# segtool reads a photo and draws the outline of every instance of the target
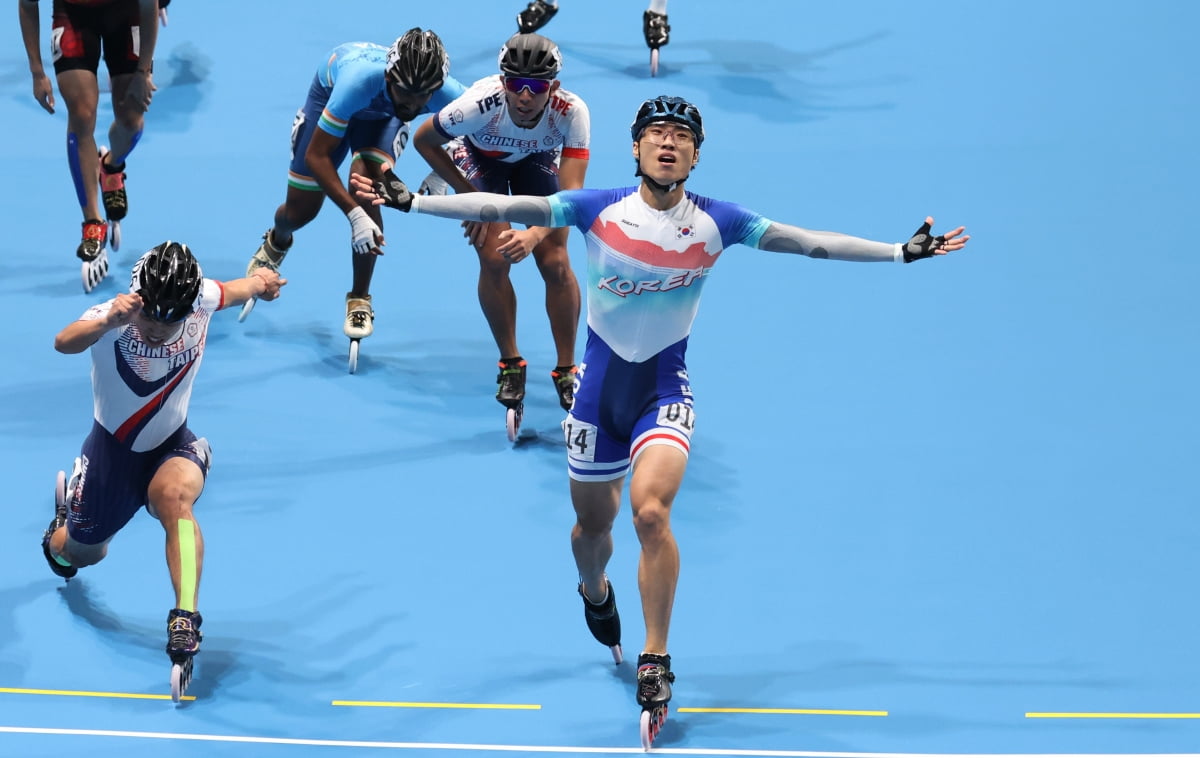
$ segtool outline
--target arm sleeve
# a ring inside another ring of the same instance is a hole
[[[561,210],[556,213],[552,206],[553,195],[549,197],[529,196],[512,196],[480,192],[448,196],[415,196],[410,210],[417,213],[461,220],[500,221],[547,227],[566,226],[570,223]]]
[[[764,219],[757,236],[746,240],[746,244],[768,251],[799,254],[812,258],[859,262],[904,262],[900,244],[879,242],[834,232],[809,230]]]

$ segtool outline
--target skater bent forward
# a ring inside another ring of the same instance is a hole
[[[81,569],[104,559],[110,542],[143,505],[165,529],[167,561],[175,597],[168,618],[168,653],[177,664],[199,651],[201,616],[195,609],[205,548],[192,508],[202,492],[211,461],[210,444],[193,433],[186,424],[191,390],[205,350],[208,325],[213,313],[256,297],[275,300],[286,281],[270,270],[256,271],[252,276],[223,283],[205,277],[187,245],[167,241],[146,252],[133,267],[130,290],[91,308],[57,335],[54,348],[69,355],[91,348],[94,422],[68,478],[60,471],[53,518],[42,539],[43,554],[54,574],[69,580]]]

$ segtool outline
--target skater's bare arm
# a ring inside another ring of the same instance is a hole
[[[58,352],[66,354],[78,354],[89,348],[107,331],[129,323],[134,314],[142,309],[143,301],[139,295],[132,293],[120,293],[114,298],[108,311],[103,318],[79,320],[68,325],[55,337],[55,348]]]
[[[446,139],[433,127],[436,116],[425,120],[418,128],[412,139],[413,144],[432,169],[459,194],[475,192],[474,186],[469,183],[443,148]]]
[[[463,220],[500,221],[545,227],[552,227],[552,213],[549,200],[545,197],[522,195],[513,196],[481,192],[474,192],[466,195],[446,196],[419,196],[413,198],[411,210],[415,212],[447,218]]]
[[[134,108],[143,113],[148,110],[156,87],[153,82],[152,67],[157,40],[159,7],[157,0],[139,0],[139,33],[137,54],[138,58],[137,69],[134,73],[124,97],[124,104]]]
[[[320,128],[315,128],[305,153],[305,161],[312,172],[315,180],[328,197],[347,216],[358,205],[343,184],[332,158],[334,152],[340,143],[340,139]]]
[[[511,229],[501,232],[499,236],[500,244],[497,249],[501,255],[512,262],[518,262],[525,257],[550,234],[553,228],[545,226],[534,226],[524,230]],[[564,157],[560,158],[559,186],[560,190],[582,189],[588,163],[586,158]]]
[[[18,0],[20,28],[32,78],[33,94],[39,105],[49,113],[54,113],[55,104],[52,86],[43,66],[39,45],[39,34],[40,18],[39,5],[36,0]]]
[[[241,305],[253,298],[270,301],[279,297],[281,288],[286,285],[288,280],[280,277],[278,273],[264,267],[259,267],[250,276],[223,283],[224,291],[224,301],[220,309]]]

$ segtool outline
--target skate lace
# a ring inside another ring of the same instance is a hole
[[[350,321],[352,328],[365,328],[367,324],[368,311],[356,310],[349,314]]]
[[[168,629],[169,641],[169,645],[172,649],[179,650],[190,650],[195,646],[196,634],[190,620],[184,617],[175,617],[170,621]]]
[[[637,672],[639,696],[644,700],[653,700],[659,693],[663,679],[672,684],[675,679],[674,673],[657,664],[648,664],[641,667]]]

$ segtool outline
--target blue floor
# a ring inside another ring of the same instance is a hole
[[[740,202],[782,222],[903,241],[931,213],[941,229],[965,223],[973,239],[964,252],[907,267],[824,262],[735,248],[721,259],[697,321],[688,356],[700,423],[673,521],[684,561],[671,637],[678,708],[656,745],[675,755],[1163,754],[1200,751],[1196,460],[1200,266],[1188,221],[1197,213],[1198,5],[1180,2],[845,2],[670,3],[672,39],[652,80],[639,30],[643,3],[567,1],[546,31],[565,51],[564,84],[591,106],[593,187],[633,182],[628,125],[640,100],[665,91],[699,104],[709,133],[689,189]],[[0,477],[8,500],[0,530],[0,755],[429,756],[487,753],[619,754],[640,752],[630,664],[617,668],[583,628],[568,540],[572,518],[550,369],[555,361],[535,267],[516,267],[521,347],[530,364],[529,438],[510,446],[493,392],[495,350],[475,298],[476,259],[452,221],[386,215],[387,252],[375,274],[376,335],[364,342],[358,375],[348,375],[341,321],[350,275],[347,225],[332,207],[301,233],[285,268],[286,294],[239,325],[232,310],[215,319],[189,422],[215,445],[216,463],[197,513],[208,543],[201,600],[206,636],[188,703],[168,701],[164,619],[172,600],[157,522],[142,514],[114,540],[109,558],[66,586],[47,571],[38,549],[57,469],[68,467],[91,423],[87,357],[55,354],[52,337],[93,303],[114,296],[140,252],[168,237],[189,242],[213,278],[237,278],[285,192],[289,127],[316,65],[334,44],[364,38],[386,43],[414,24],[437,29],[463,82],[490,74],[521,2],[474,0],[417,7],[380,0],[330,5],[178,2],[160,39],[156,97],[128,172],[131,209],[112,277],[87,297],[78,284],[78,217],[64,159],[65,113],[48,116],[35,105],[14,18],[0,66],[6,233],[1,239]],[[627,654],[636,654],[643,634],[636,592],[637,543],[625,509],[609,573],[622,599]],[[415,183],[426,171],[413,152],[397,168]]]

